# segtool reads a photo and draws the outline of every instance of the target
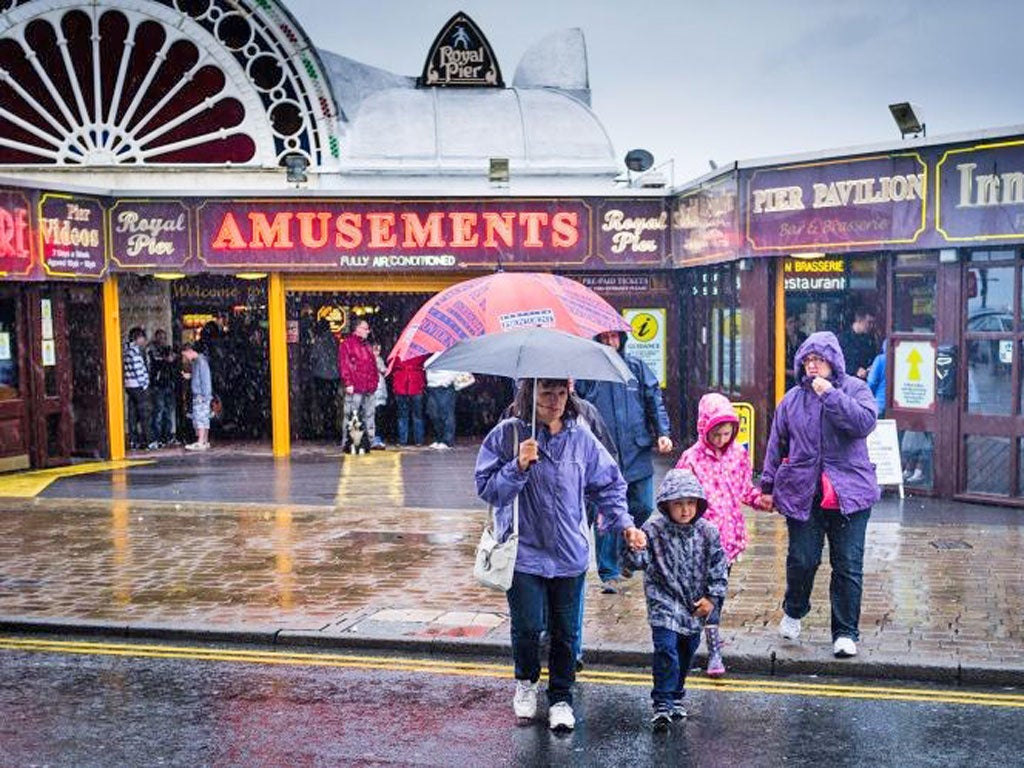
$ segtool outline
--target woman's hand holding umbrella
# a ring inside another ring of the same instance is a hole
[[[518,464],[520,471],[524,472],[534,463],[539,459],[539,449],[537,440],[533,438],[529,438],[520,443],[519,448]]]

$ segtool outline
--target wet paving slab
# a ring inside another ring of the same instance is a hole
[[[394,487],[369,488],[384,462],[374,456],[359,464],[361,486],[348,491],[336,475],[336,504],[323,505],[275,502],[270,492],[258,503],[136,500],[122,490],[122,498],[42,499],[4,503],[5,535],[0,543],[0,615],[10,620],[76,622],[138,630],[250,632],[288,643],[418,644],[500,650],[509,644],[505,596],[479,587],[472,579],[473,551],[486,514],[481,505],[414,507],[399,503],[429,480],[451,498],[469,499],[472,455],[444,457],[445,472],[435,467],[413,487],[396,478]],[[841,663],[829,656],[827,555],[821,567],[800,643],[781,641],[776,633],[784,582],[786,531],[780,516],[749,512],[752,546],[733,568],[723,621],[727,665],[757,672],[811,671],[878,676],[918,674],[939,679],[1007,680],[1007,675],[1024,677],[1024,645],[1020,617],[1024,602],[1024,580],[1019,567],[1024,551],[1020,524],[976,524],[962,514],[960,522],[912,522],[884,505],[868,526],[860,656]],[[586,596],[585,641],[590,660],[646,660],[651,644],[640,577],[626,582],[621,595],[604,595],[592,570]],[[252,461],[242,461],[250,492],[273,485]],[[317,477],[318,460],[293,462],[289,473]],[[157,470],[141,467],[138,472],[152,478]],[[302,481],[292,480],[287,487],[302,489]]]

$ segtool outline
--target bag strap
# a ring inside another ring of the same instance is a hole
[[[512,535],[518,536],[519,532],[519,494],[517,493],[513,501],[513,516]],[[515,459],[518,453],[519,439],[518,426],[518,422],[514,420],[513,425],[514,444],[513,442],[513,458]],[[490,505],[492,531],[497,531],[497,509],[494,505]]]

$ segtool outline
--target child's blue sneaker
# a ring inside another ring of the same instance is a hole
[[[664,731],[672,724],[672,712],[665,710],[655,710],[655,711],[651,719],[651,726],[654,731]]]
[[[684,706],[682,700],[673,702],[671,713],[671,719],[675,721],[681,720],[688,717],[688,713]]]

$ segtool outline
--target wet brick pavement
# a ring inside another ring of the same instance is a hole
[[[471,574],[473,550],[486,514],[472,495],[473,448],[443,453],[393,451],[345,459],[320,451],[286,461],[226,450],[197,457],[157,456],[157,463],[56,480],[39,498],[3,500],[5,534],[0,541],[0,614],[8,630],[24,622],[102,626],[123,634],[244,632],[269,642],[377,645],[415,649],[501,650],[509,643],[504,596],[476,586]],[[877,507],[868,531],[861,652],[855,660],[837,661],[830,656],[827,555],[819,574],[800,643],[781,641],[776,633],[784,582],[786,527],[779,516],[749,512],[752,546],[733,570],[723,623],[727,661],[735,670],[915,677],[984,682],[1024,683],[1022,512],[909,498],[902,507],[889,496]],[[645,664],[650,647],[640,576],[628,581],[621,595],[602,595],[593,571],[588,584],[584,635],[590,661]]]

